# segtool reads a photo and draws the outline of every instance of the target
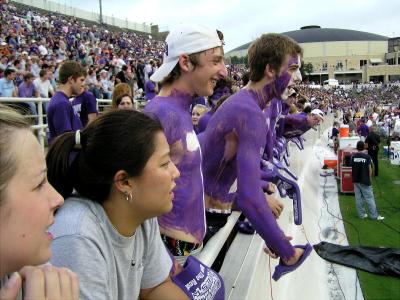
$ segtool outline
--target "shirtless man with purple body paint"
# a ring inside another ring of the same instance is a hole
[[[155,82],[162,82],[162,87],[157,97],[150,101],[145,108],[146,112],[156,115],[163,125],[166,136],[171,149],[171,158],[181,173],[180,177],[176,182],[177,186],[174,192],[175,196],[172,211],[158,218],[161,234],[166,246],[179,262],[183,262],[187,256],[200,251],[205,233],[205,215],[203,181],[201,169],[202,158],[199,143],[193,128],[191,116],[189,109],[195,96],[211,96],[217,81],[221,78],[227,76],[227,70],[223,58],[222,37],[219,32],[200,26],[187,26],[171,31],[166,40],[167,46],[163,64],[150,78]]]
[[[298,60],[298,53],[301,53],[301,49],[296,42],[284,36],[275,34],[262,35],[249,48],[250,83],[239,92],[230,97],[215,113],[212,117],[205,132],[199,136],[203,153],[203,168],[206,208],[210,212],[226,212],[230,211],[234,202],[237,208],[243,212],[272,251],[281,258],[283,265],[296,267],[303,261],[310,250],[302,257],[305,247],[293,247],[277,224],[275,219],[265,199],[260,178],[260,161],[266,144],[267,120],[263,112],[273,97],[280,97],[290,82],[294,70],[290,68],[293,60]],[[237,177],[237,193],[230,193],[229,190]]]
[[[265,150],[266,158],[271,162],[273,158],[273,151],[274,147],[270,145],[276,145],[276,137],[277,139],[276,129],[278,122],[282,120],[288,112],[289,106],[285,104],[290,101],[289,99],[297,92],[292,88],[303,80],[300,72],[301,62],[301,52],[296,55],[289,58],[288,64],[288,68],[292,75],[290,81],[280,97],[274,97],[269,105],[265,110],[265,114],[267,119],[267,142]]]
[[[282,198],[287,195],[294,200],[294,205],[295,217],[297,213],[299,218],[295,219],[295,224],[301,224],[301,199],[300,190],[296,182],[297,178],[291,171],[282,165],[279,159],[273,154],[279,152],[276,148],[277,144],[276,135],[276,125],[279,119],[284,118],[283,111],[285,105],[296,92],[293,87],[300,83],[302,79],[300,71],[301,61],[301,49],[298,50],[297,56],[290,56],[287,66],[289,74],[291,72],[291,79],[286,87],[281,86],[277,88],[277,95],[284,88],[285,88],[280,97],[274,97],[267,107],[264,111],[266,122],[267,130],[265,151],[263,157],[264,165],[268,160],[269,168],[263,168],[263,173],[262,177],[265,181],[273,183],[278,186],[279,192]],[[290,179],[280,174],[279,169],[283,169],[293,178]],[[263,183],[263,187],[269,186]],[[264,191],[270,192],[264,187]]]

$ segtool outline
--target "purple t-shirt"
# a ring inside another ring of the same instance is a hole
[[[145,86],[145,99],[149,100],[153,99],[156,95],[155,90],[155,85],[151,80],[147,80]]]
[[[199,142],[193,128],[191,116],[189,112],[189,107],[193,100],[191,96],[177,91],[173,91],[170,97],[163,97],[157,96],[147,104],[144,110],[149,114],[153,114],[159,119],[163,126],[166,137],[171,149],[171,158],[180,172],[180,176],[176,181],[177,186],[174,192],[175,197],[173,203],[173,207],[172,211],[163,215],[158,218],[159,224],[161,228],[177,230],[182,231],[195,237],[198,243],[202,243],[205,232],[205,212],[204,203],[203,182],[201,168],[201,154]]]
[[[66,132],[79,130],[83,127],[78,115],[74,111],[67,95],[62,92],[58,91],[54,95],[50,100],[49,105],[47,111],[47,118],[50,135],[48,140],[49,144],[51,143],[54,138]]]
[[[72,104],[72,108],[73,106],[74,111],[79,117],[84,128],[87,125],[88,121],[88,115],[94,113],[98,114],[97,107],[97,102],[95,96],[90,92],[85,91],[73,99]]]
[[[369,131],[369,129],[367,125],[363,123],[363,124],[360,125],[358,129],[358,132],[361,136],[366,137],[368,135]]]
[[[22,82],[18,87],[18,97],[25,98],[31,98],[35,96],[36,89],[33,83],[29,85],[28,85],[24,82]]]

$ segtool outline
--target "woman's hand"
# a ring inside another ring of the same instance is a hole
[[[30,266],[23,267],[19,272],[14,273],[6,284],[0,291],[0,299],[15,300],[22,287],[24,283],[24,290],[23,299],[66,299],[79,300],[79,288],[78,279],[75,273],[66,268],[57,268],[49,265],[48,265],[34,267]]]

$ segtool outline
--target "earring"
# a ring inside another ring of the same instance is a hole
[[[127,192],[126,190],[124,193],[126,201],[130,203],[131,203],[133,202],[133,198],[132,194]]]

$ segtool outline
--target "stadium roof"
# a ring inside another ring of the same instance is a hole
[[[389,38],[385,36],[375,34],[366,32],[352,30],[331,28],[321,28],[320,26],[316,26],[304,26],[299,30],[284,32],[281,34],[291,37],[299,43],[329,42],[332,41],[387,41]],[[244,50],[247,50],[251,43],[250,41],[249,43],[245,44],[230,51],[229,52]]]

